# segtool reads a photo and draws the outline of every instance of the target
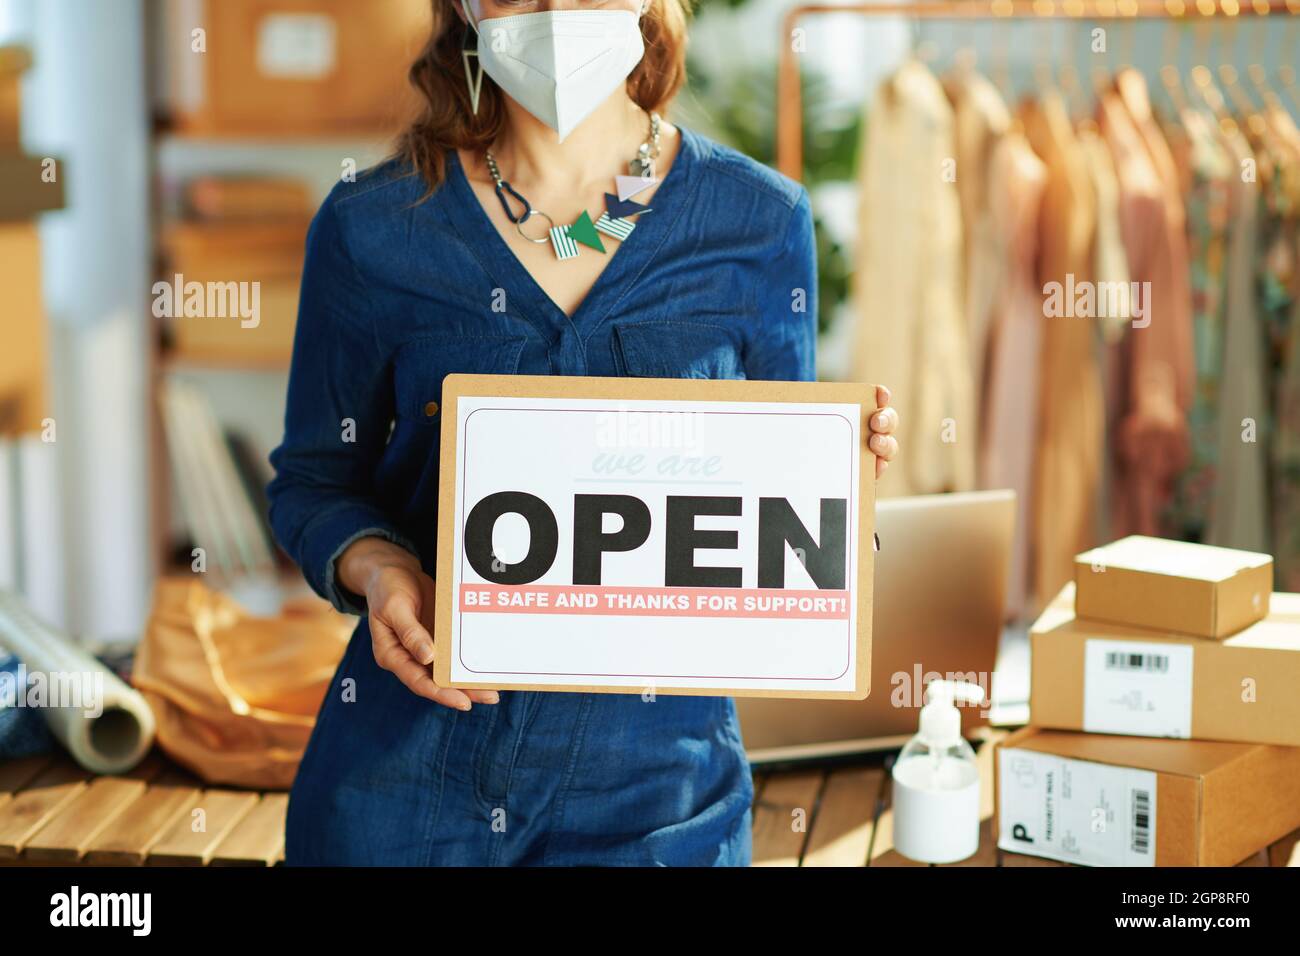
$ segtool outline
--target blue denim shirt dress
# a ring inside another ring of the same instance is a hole
[[[309,234],[282,444],[272,453],[271,518],[278,539],[316,591],[343,610],[364,615],[364,608],[334,580],[335,559],[357,537],[377,534],[413,551],[429,574],[435,573],[441,386],[452,372],[788,380],[814,377],[816,278],[812,216],[805,188],[737,152],[684,128],[678,155],[626,242],[607,244],[611,260],[573,317],[567,316],[530,276],[491,223],[452,151],[444,184],[424,203],[424,181],[393,161],[336,187],[317,214]],[[748,865],[753,787],[732,699],[662,695],[502,692],[500,703],[459,712],[418,697],[376,665],[363,616],[327,693],[289,799],[286,857],[289,864],[510,865]]]

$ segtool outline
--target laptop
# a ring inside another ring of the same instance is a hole
[[[748,757],[755,764],[817,759],[899,747],[916,733],[925,684],[936,677],[965,679],[980,683],[989,698],[995,689],[994,673],[1004,619],[1004,606],[1014,520],[1015,493],[1009,489],[878,500],[876,507],[876,531],[879,542],[874,574],[871,691],[865,701],[737,698],[736,703]],[[983,708],[963,707],[963,728],[967,733],[987,721],[989,701]]]

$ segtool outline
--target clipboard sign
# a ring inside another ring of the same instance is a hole
[[[874,550],[874,457],[865,444],[868,417],[875,411],[875,387],[861,384],[452,374],[444,380],[433,677],[440,686],[549,691],[865,699],[869,688]]]

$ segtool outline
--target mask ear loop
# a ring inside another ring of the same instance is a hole
[[[465,15],[467,27],[472,28],[476,34],[478,29],[472,12],[469,7],[468,0],[460,0],[460,6]]]

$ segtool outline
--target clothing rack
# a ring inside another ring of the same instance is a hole
[[[782,19],[778,68],[777,113],[777,169],[794,180],[803,179],[803,107],[798,55],[790,41],[801,19],[827,14],[847,14],[868,17],[893,17],[909,20],[1110,20],[1128,21],[1161,19],[1191,22],[1248,17],[1286,16],[1300,14],[1300,0],[1116,0],[922,0],[914,3],[890,2],[837,5],[825,3],[797,4]]]

